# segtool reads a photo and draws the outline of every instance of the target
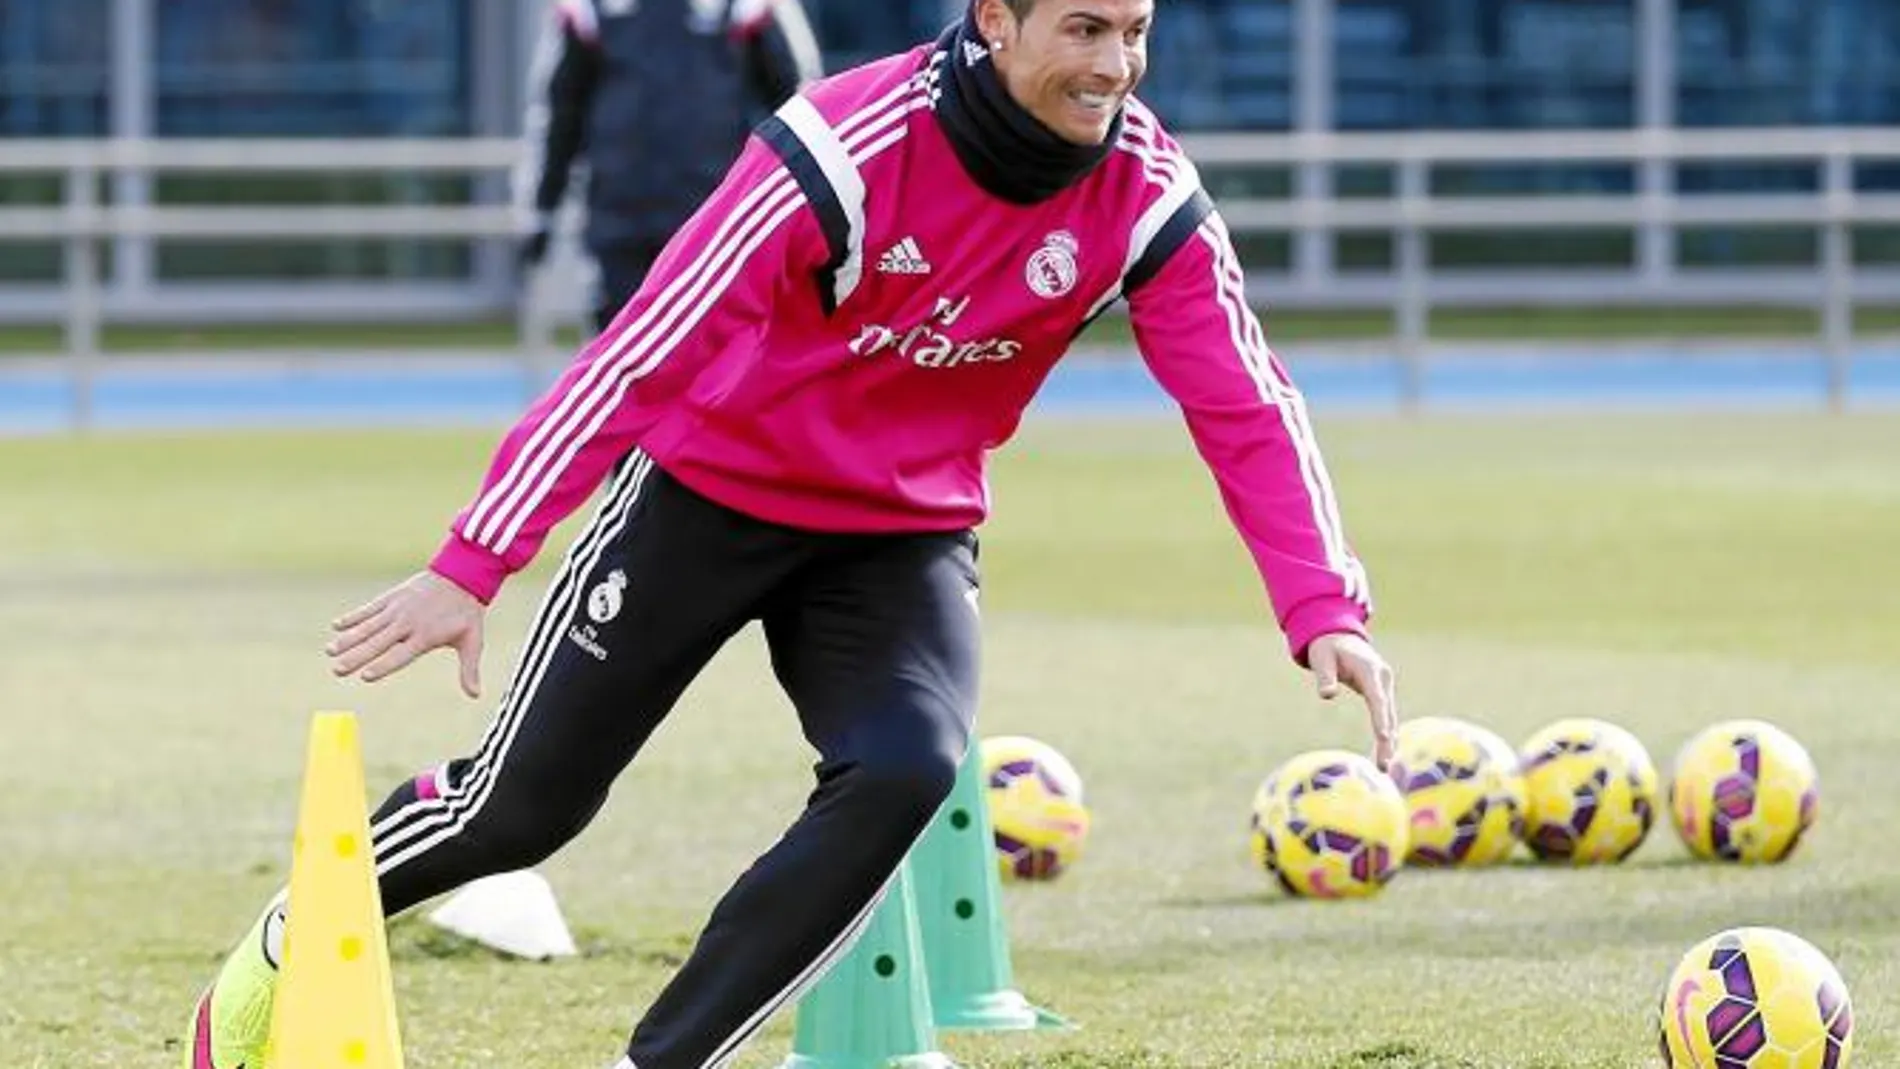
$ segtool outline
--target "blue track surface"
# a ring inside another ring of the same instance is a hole
[[[207,359],[185,369],[109,363],[93,384],[93,425],[105,429],[265,426],[334,426],[495,424],[513,419],[536,390],[538,383],[519,365],[391,360],[386,367],[360,358],[328,364],[314,361],[291,369],[243,362],[224,368]],[[1654,351],[1438,354],[1425,367],[1421,393],[1427,407],[1502,410],[1562,407],[1817,408],[1826,401],[1827,367],[1819,355],[1736,348],[1713,354]],[[1168,401],[1136,360],[1073,359],[1058,368],[1036,404],[1039,411],[1081,414],[1165,411]],[[1356,357],[1290,360],[1293,374],[1315,409],[1391,409],[1401,404],[1404,380],[1397,361]],[[73,400],[70,379],[58,369],[7,370],[0,364],[0,433],[29,433],[70,427]],[[1860,407],[1900,406],[1900,347],[1858,351],[1848,381],[1849,404]]]

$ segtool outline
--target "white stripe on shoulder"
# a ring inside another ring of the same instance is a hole
[[[938,61],[944,53],[934,53],[929,63],[886,91],[877,99],[840,120],[836,125],[839,135],[847,140],[863,125],[886,121],[893,112],[889,109],[900,100],[914,97],[934,89],[941,74],[941,65]],[[897,114],[909,111],[907,107]]]
[[[933,101],[939,75],[936,67],[917,73],[867,107],[847,117],[836,126],[837,134],[852,151],[852,158],[859,163],[901,139],[907,128],[907,118],[913,112],[929,107]],[[895,136],[882,137],[894,128]],[[867,145],[873,146],[867,151],[862,148]]]
[[[909,129],[908,118],[910,114],[929,107],[936,82],[934,76],[926,79],[921,73],[906,83],[908,95],[848,133],[842,133],[842,139],[855,164],[861,165],[904,138]]]
[[[1142,161],[1145,173],[1153,183],[1166,184],[1183,165],[1189,162],[1184,153],[1161,145],[1156,132],[1140,130],[1125,124],[1116,145],[1117,149],[1130,153]]]
[[[861,127],[880,121],[888,115],[892,106],[915,90],[924,72],[919,72],[890,89],[871,103],[848,115],[835,126],[841,137],[849,138]]]
[[[1124,120],[1118,147],[1136,154],[1155,169],[1164,172],[1170,171],[1187,162],[1187,157],[1166,133],[1157,116],[1139,98],[1129,97],[1124,106]]]
[[[1160,187],[1161,193],[1136,220],[1120,276],[1092,305],[1088,314],[1091,319],[1123,295],[1127,276],[1147,251],[1163,227],[1202,187],[1198,170],[1184,154],[1157,149],[1147,138],[1151,135],[1137,132],[1133,119],[1147,112],[1131,97],[1122,134],[1115,147],[1141,161],[1144,176],[1151,185]]]
[[[847,246],[845,260],[836,271],[834,284],[836,303],[841,305],[855,290],[862,278],[866,189],[862,176],[843,140],[806,97],[796,96],[779,110],[779,117],[811,153],[845,216],[847,225]]]
[[[1161,194],[1143,213],[1137,220],[1124,268],[1124,276],[1147,251],[1156,236],[1165,224],[1202,188],[1198,171],[1191,162],[1183,158],[1173,180],[1163,187]]]
[[[1183,169],[1164,181],[1151,170],[1145,171],[1151,182],[1162,186],[1161,195],[1144,210],[1135,223],[1122,269],[1117,279],[1092,305],[1088,314],[1092,319],[1123,295],[1128,275],[1147,252],[1162,229],[1168,222],[1201,188],[1198,171],[1184,158],[1180,161]]]
[[[1125,128],[1131,128],[1147,132],[1160,130],[1160,119],[1145,102],[1134,96],[1129,96],[1124,103]]]

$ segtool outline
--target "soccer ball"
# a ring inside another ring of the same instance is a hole
[[[1269,837],[1268,829],[1277,821],[1279,770],[1277,769],[1264,779],[1255,792],[1250,811],[1249,838],[1250,852],[1255,865],[1276,874],[1273,843]]]
[[[1251,839],[1253,856],[1290,895],[1326,898],[1365,897],[1378,892],[1397,872],[1407,851],[1409,815],[1404,798],[1392,780],[1364,757],[1342,750],[1320,750],[1296,756],[1272,772],[1255,796]]]
[[[1789,855],[1816,817],[1818,802],[1817,773],[1808,753],[1793,737],[1773,725],[1757,720],[1734,720],[1713,725],[1691,739],[1675,758],[1669,801],[1677,833],[1693,854],[1705,859],[1747,863],[1779,862]]]
[[[1747,927],[1722,931],[1692,948],[1676,967],[1664,989],[1657,1017],[1662,1064],[1674,1069],[1847,1069],[1853,1049],[1853,1018],[1849,993],[1836,968],[1819,950],[1795,935],[1773,928]]]
[[[1520,749],[1528,799],[1525,841],[1535,855],[1544,860],[1566,860],[1579,865],[1621,861],[1641,845],[1652,826],[1658,787],[1657,771],[1642,744],[1624,729],[1600,720],[1581,718],[1556,721],[1533,735]]]
[[[1406,862],[1431,867],[1492,865],[1510,856],[1523,832],[1527,794],[1517,755],[1497,734],[1461,719],[1424,716],[1401,725],[1391,777],[1407,798],[1410,822],[1410,849]]]
[[[1090,816],[1083,804],[1083,784],[1073,765],[1053,747],[1029,737],[1000,736],[982,740],[981,757],[987,786],[986,797],[1000,872],[1005,880],[1043,881],[1055,878],[1079,860],[1090,825]]]

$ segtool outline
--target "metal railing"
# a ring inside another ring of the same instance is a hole
[[[1394,313],[1391,343],[1404,366],[1407,400],[1417,400],[1433,308],[1506,302],[1587,305],[1768,302],[1811,305],[1819,312],[1819,345],[1829,364],[1829,395],[1839,404],[1846,388],[1857,301],[1900,302],[1900,270],[1860,267],[1852,252],[1854,227],[1900,224],[1900,194],[1857,191],[1857,166],[1900,161],[1900,129],[1675,130],[1643,129],[1609,132],[1226,134],[1184,138],[1187,151],[1203,168],[1291,167],[1301,179],[1286,198],[1223,198],[1220,211],[1236,234],[1275,232],[1301,237],[1385,231],[1394,237],[1391,270],[1339,272],[1323,257],[1298,255],[1290,272],[1250,271],[1254,286],[1282,306],[1390,309]],[[312,174],[343,173],[503,175],[519,160],[520,145],[508,139],[461,140],[216,140],[0,141],[0,173],[63,174],[64,201],[57,207],[0,207],[0,242],[60,242],[65,247],[59,301],[78,424],[86,423],[104,323],[117,315],[104,297],[98,248],[103,239],[507,238],[518,232],[515,211],[499,204],[218,207],[105,202],[103,179],[147,181],[166,172]],[[1641,235],[1642,262],[1626,270],[1450,271],[1429,264],[1428,236],[1439,230],[1526,234],[1625,227]],[[1432,192],[1432,169],[1448,165],[1593,164],[1634,166],[1638,191],[1631,195],[1446,196]],[[1819,234],[1819,266],[1792,270],[1679,270],[1668,250],[1680,227],[1807,227]],[[1675,165],[1805,163],[1819,168],[1818,190],[1810,193],[1684,194],[1675,189]],[[531,298],[516,305],[521,360],[540,361],[553,323],[581,310]],[[1389,196],[1334,195],[1331,167],[1388,166],[1395,175]]]

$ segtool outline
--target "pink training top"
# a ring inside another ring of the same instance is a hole
[[[718,190],[672,240],[636,297],[504,438],[475,500],[460,513],[431,567],[485,602],[535,555],[549,531],[595,491],[616,461],[634,447],[704,497],[765,521],[818,531],[935,531],[977,526],[988,515],[987,454],[1012,436],[1028,403],[1083,326],[1117,299],[1127,299],[1137,344],[1154,377],[1179,404],[1234,524],[1258,566],[1294,658],[1324,632],[1363,632],[1370,606],[1366,573],[1349,546],[1304,403],[1244,300],[1241,266],[1192,164],[1142,103],[1129,97],[1115,152],[1067,189],[1033,206],[1004,201],[979,187],[961,164],[933,109],[944,65],[960,58],[928,45],[815,83],[758,129]]]

